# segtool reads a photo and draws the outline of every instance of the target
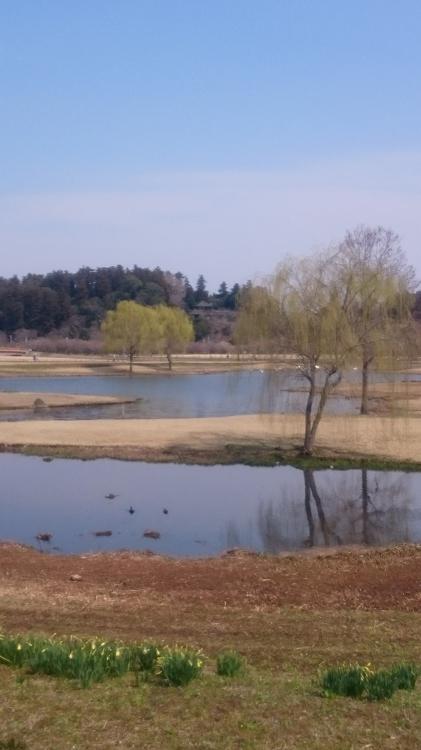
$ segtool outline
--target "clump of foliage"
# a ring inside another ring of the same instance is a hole
[[[240,673],[244,668],[244,659],[238,652],[231,650],[220,653],[217,657],[216,668],[217,674],[221,676],[233,677]]]
[[[357,698],[362,697],[365,688],[365,684],[369,671],[369,667],[362,667],[358,665],[352,666],[344,666],[334,667],[329,669],[322,675],[321,686],[327,695],[334,694],[349,697]]]
[[[124,645],[113,641],[84,640],[73,637],[67,639],[13,636],[0,635],[0,663],[13,667],[26,668],[30,673],[77,679],[82,687],[87,687],[108,677],[117,677],[133,671],[137,679],[155,675],[169,685],[183,686],[187,684],[201,673],[203,666],[203,658],[201,652],[179,646],[174,648],[166,647],[162,650],[156,645],[148,642],[128,645]]]
[[[25,667],[33,673],[77,679],[83,687],[89,687],[92,683],[100,681],[107,677],[114,677],[123,675],[130,669],[131,661],[131,647],[126,647],[114,642],[100,641],[96,639],[85,641],[75,638],[64,640],[34,637],[28,638],[5,636],[0,636],[0,662],[14,667]]]
[[[418,675],[418,671],[415,665],[402,663],[391,668],[390,672],[393,677],[395,685],[395,689],[400,690],[413,690],[415,687]]]
[[[13,738],[6,740],[0,740],[0,750],[27,750],[27,744],[19,740],[16,740]]]
[[[365,686],[365,697],[371,701],[376,701],[390,699],[396,690],[397,689],[393,674],[388,670],[378,670],[368,676]]]
[[[153,671],[156,666],[160,651],[156,645],[151,643],[146,643],[133,648],[132,651],[132,669],[139,671]]]
[[[361,698],[374,701],[382,700],[391,698],[395,691],[401,689],[410,690],[414,689],[418,673],[416,668],[409,664],[399,664],[389,669],[375,670],[369,664],[365,666],[355,665],[344,665],[328,669],[322,676],[321,685],[326,695],[338,695],[346,697]]]
[[[158,672],[161,678],[167,685],[176,686],[183,686],[199,676],[203,668],[203,658],[201,652],[178,646],[174,648],[166,648],[158,660]]]

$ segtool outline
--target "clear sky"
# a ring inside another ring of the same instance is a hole
[[[386,224],[401,235],[407,255],[421,273],[421,0],[50,0],[0,0],[0,275],[113,264],[155,266],[185,273],[194,281],[202,271],[212,288],[225,278],[229,284],[270,272],[285,252],[304,253],[340,239],[346,229],[359,223]]]

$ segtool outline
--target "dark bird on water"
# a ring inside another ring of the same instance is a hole
[[[113,493],[110,493],[106,495],[105,496],[106,499],[110,499],[110,500],[114,499],[119,495],[117,495]]]
[[[133,506],[130,506],[129,510],[127,511],[131,514],[134,514],[135,512],[135,508],[134,510]]]
[[[163,508],[163,514],[167,515],[168,514],[168,510],[167,508]]]

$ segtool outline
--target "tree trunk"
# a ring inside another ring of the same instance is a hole
[[[168,367],[171,372],[173,364],[172,361],[172,354],[170,350],[167,350],[166,355],[168,363]]]
[[[134,353],[130,351],[129,354],[129,375],[132,376],[133,371],[133,367]]]
[[[362,367],[362,391],[361,398],[360,415],[368,415],[369,411],[368,406],[368,390],[369,380],[368,382],[369,374],[369,368],[370,360],[364,357]]]
[[[305,432],[303,449],[303,453],[307,455],[311,455],[313,446],[311,434],[312,420],[312,414],[314,399],[316,390],[315,373],[314,371],[308,376],[309,384],[309,389],[306,406],[305,415]]]
[[[311,455],[313,451],[317,430],[322,417],[323,413],[331,389],[341,380],[339,375],[336,384],[332,384],[331,377],[337,373],[331,372],[326,374],[324,384],[321,392],[316,414],[312,420],[312,411],[316,387],[315,378],[314,374],[310,382],[310,388],[306,406],[304,452],[307,455]]]

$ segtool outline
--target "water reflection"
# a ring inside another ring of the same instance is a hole
[[[106,460],[86,461],[57,459],[47,462],[35,457],[0,454],[0,539],[11,539],[40,547],[47,552],[76,553],[127,548],[134,550],[152,549],[159,553],[177,556],[216,555],[228,548],[241,547],[271,553],[311,547],[355,544],[382,545],[407,541],[421,541],[421,474],[407,474],[395,472],[339,471],[303,471],[287,466],[264,468],[241,466],[201,466],[165,465]],[[144,538],[147,529],[157,531],[160,538]],[[113,532],[108,536],[95,536],[98,529]],[[48,533],[50,541],[42,541]]]
[[[304,496],[292,498],[285,490],[281,490],[279,501],[260,502],[257,517],[257,526],[264,552],[275,553],[296,548],[324,547],[357,544],[377,546],[410,541],[410,475],[391,473],[369,473],[365,468],[358,472],[338,472],[333,488],[323,478],[319,489],[315,470],[305,469],[302,473],[304,481]],[[229,536],[234,536],[232,527]]]
[[[113,419],[226,416],[239,414],[289,412],[302,411],[306,396],[302,389],[303,383],[292,371],[255,371],[185,375],[159,375],[128,378],[121,376],[95,376],[28,378],[0,378],[0,390],[33,392],[116,396],[136,399],[133,403],[98,406],[53,407],[41,410],[0,410],[0,421],[16,421],[24,419]],[[344,397],[332,397],[327,406],[327,411],[334,413],[348,413],[358,411],[358,400]]]

